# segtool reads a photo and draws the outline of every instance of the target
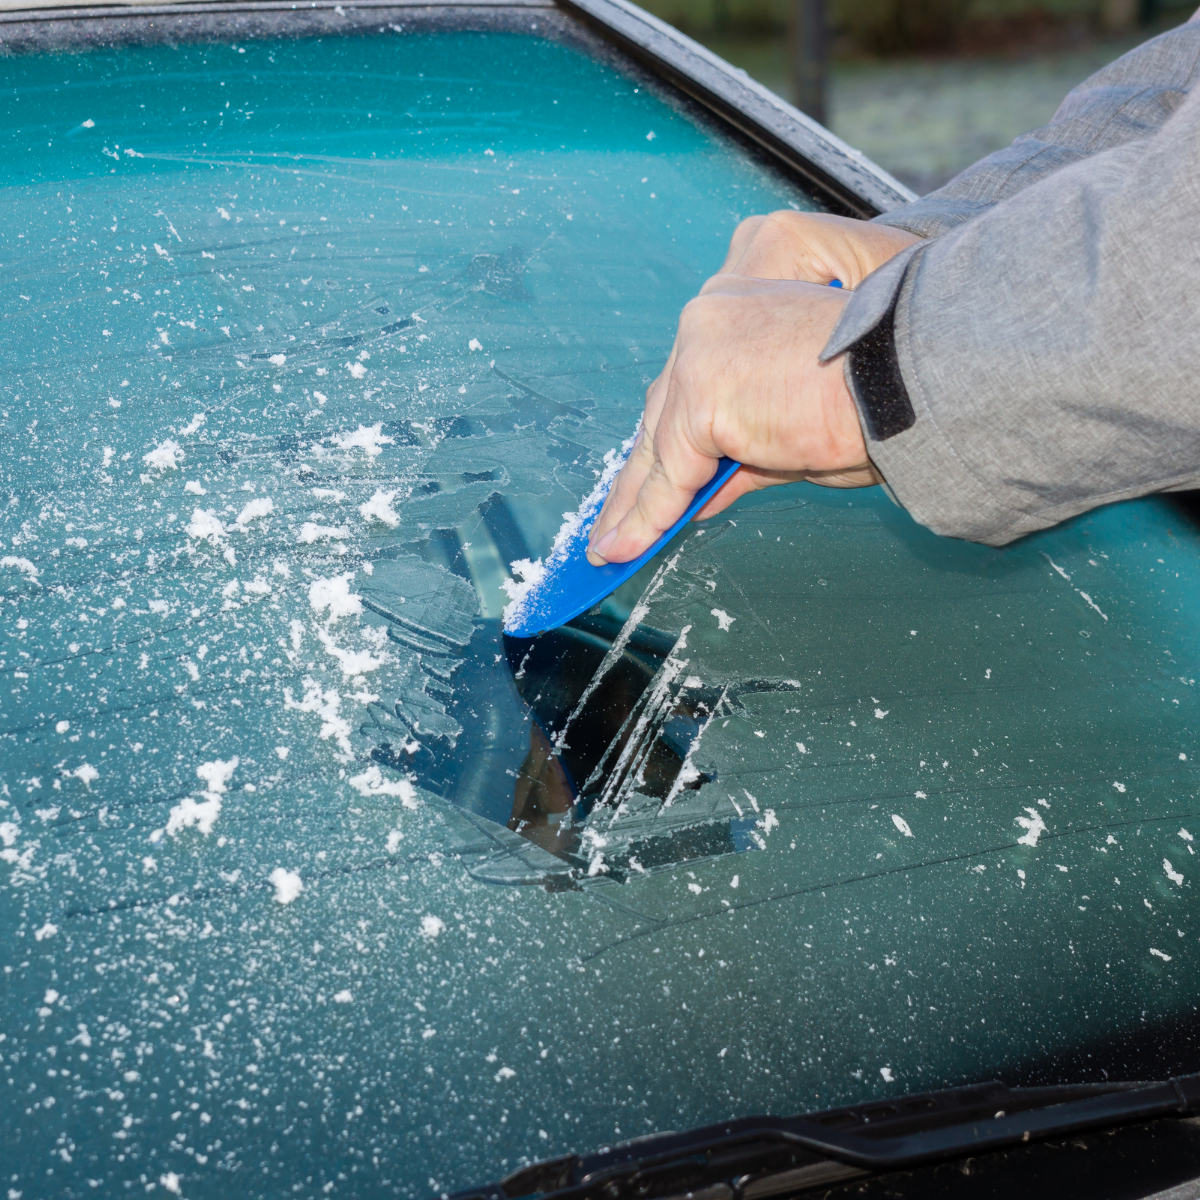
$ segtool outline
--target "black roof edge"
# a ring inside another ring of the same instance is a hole
[[[768,151],[851,216],[870,218],[917,199],[917,195],[836,135],[703,46],[628,0],[558,0],[559,7],[583,19],[593,28]]]

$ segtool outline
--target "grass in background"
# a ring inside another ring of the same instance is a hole
[[[1192,9],[1159,4],[1159,15],[1146,27],[1115,34],[1103,32],[1106,14],[1123,0],[1055,0],[1036,9],[1021,0],[923,0],[916,8],[956,5],[966,14],[943,39],[946,47],[936,52],[871,55],[863,50],[863,31],[873,27],[864,14],[886,0],[829,0],[833,37],[827,117],[832,130],[921,194],[942,185],[969,164],[1049,120],[1067,92],[1093,72],[1153,35],[1186,20]],[[789,100],[785,0],[649,0],[648,7]],[[1130,14],[1137,6],[1127,0]]]

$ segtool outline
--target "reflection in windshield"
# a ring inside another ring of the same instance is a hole
[[[1196,1067],[1195,779],[1197,538],[1191,522],[1162,500],[1101,511],[1002,551],[934,539],[878,493],[777,488],[693,529],[595,613],[534,644],[506,643],[499,624],[509,563],[542,555],[634,422],[683,304],[717,263],[739,217],[807,199],[643,81],[556,37],[566,20],[540,9],[492,32],[398,32],[13,56],[4,60],[4,313],[0,817],[1,1059],[7,1092],[6,1186],[21,1194],[422,1195],[502,1175],[535,1158],[758,1112],[795,1112],[998,1076],[1011,1082],[1159,1076]]]

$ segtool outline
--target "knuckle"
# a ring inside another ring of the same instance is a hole
[[[795,213],[789,210],[776,210],[766,215],[763,219],[761,233],[775,236],[781,234],[790,234],[794,232],[797,224],[797,218],[802,218],[802,214]]]

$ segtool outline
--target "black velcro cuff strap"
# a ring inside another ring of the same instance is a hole
[[[857,398],[861,415],[871,441],[883,441],[909,429],[915,424],[916,418],[901,372],[895,342],[894,303],[874,328],[848,349],[849,372]]]

